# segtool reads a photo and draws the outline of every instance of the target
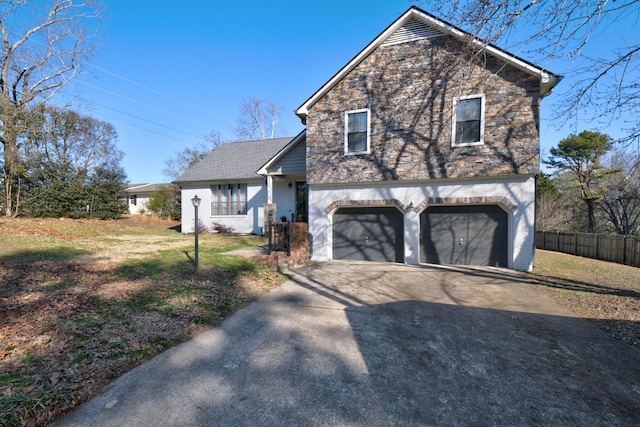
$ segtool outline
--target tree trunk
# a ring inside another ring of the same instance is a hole
[[[19,115],[5,110],[2,115],[1,119],[3,124],[3,133],[0,138],[4,147],[4,161],[3,176],[5,183],[5,217],[11,217],[17,215],[17,198],[16,189],[19,188],[16,184],[20,177],[19,168],[18,143],[18,136],[20,132]]]
[[[586,199],[588,220],[587,223],[587,232],[590,233],[594,233],[595,231],[596,218],[595,213],[595,201],[592,199]]]
[[[10,217],[14,216],[15,207],[13,202],[15,198],[15,185],[17,177],[16,171],[18,158],[17,153],[17,147],[15,143],[10,144],[5,142],[4,149],[4,171],[5,189],[5,216]]]

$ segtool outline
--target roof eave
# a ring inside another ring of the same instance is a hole
[[[181,186],[199,186],[210,185],[214,183],[241,183],[260,182],[264,179],[261,175],[257,175],[250,178],[241,178],[207,179],[181,180],[172,181],[172,183]]]
[[[550,74],[546,74],[541,80],[540,89],[542,99],[543,98],[551,94],[553,89],[564,77],[560,75]]]

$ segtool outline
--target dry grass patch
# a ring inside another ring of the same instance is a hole
[[[640,342],[640,272],[639,268],[549,251],[537,250],[537,266],[532,276],[537,284],[544,286],[556,302],[584,318],[590,320],[613,337],[629,345],[637,346]]]
[[[200,239],[200,271],[196,274],[189,256],[193,249],[193,236],[185,236],[175,231],[176,223],[140,221],[133,219],[114,221],[23,220],[0,220],[0,399],[0,425],[46,425],[74,406],[93,397],[110,381],[169,347],[186,340],[220,322],[233,312],[282,282],[284,276],[245,259],[219,254],[230,249],[257,243],[255,238],[203,235]]]

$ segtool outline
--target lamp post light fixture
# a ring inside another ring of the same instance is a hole
[[[200,204],[201,200],[196,194],[195,197],[191,199],[192,203],[194,207],[195,217],[195,270],[198,270],[198,241],[199,229],[198,212],[198,208]]]

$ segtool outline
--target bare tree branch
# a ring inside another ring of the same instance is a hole
[[[256,98],[247,100],[243,101],[235,132],[238,139],[272,139],[282,134],[285,130],[278,124],[283,111],[283,107],[273,101]]]
[[[487,42],[501,45],[507,49],[545,66],[551,66],[574,82],[557,100],[554,110],[555,120],[558,124],[580,119],[591,121],[588,127],[593,128],[598,125],[601,130],[608,131],[607,126],[618,120],[626,120],[627,127],[622,130],[621,142],[640,141],[640,116],[636,113],[640,108],[640,42],[638,23],[640,19],[640,0],[497,0],[493,1],[473,0],[425,0],[420,2],[428,10],[459,26]],[[611,48],[595,54],[592,44],[605,31],[617,26],[619,31],[609,33],[607,41]]]
[[[0,141],[3,145],[4,162],[3,167],[5,206],[5,215],[10,216],[17,213],[13,202],[16,198],[14,181],[18,178],[18,150],[19,140],[23,137],[29,126],[26,121],[28,110],[38,102],[43,103],[47,102],[79,72],[79,61],[83,58],[88,58],[93,49],[87,30],[91,19],[99,17],[101,12],[101,6],[92,0],[46,0],[42,2],[29,2],[21,0],[7,0],[0,3],[0,32],[2,39],[0,59]]]
[[[174,180],[187,171],[188,168],[206,156],[211,152],[223,144],[220,132],[213,130],[203,137],[203,141],[196,146],[186,148],[165,161],[165,166],[162,171],[163,175],[169,179]]]

